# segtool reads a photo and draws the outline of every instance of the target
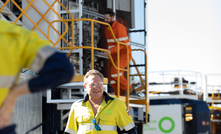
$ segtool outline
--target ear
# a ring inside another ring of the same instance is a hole
[[[113,22],[115,17],[115,16],[112,16],[111,18]]]
[[[83,86],[85,90],[86,92],[87,90],[86,85],[83,85]]]

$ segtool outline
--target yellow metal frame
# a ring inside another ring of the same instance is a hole
[[[118,80],[119,82],[120,81],[119,74],[120,70],[126,71],[127,73],[127,90],[129,91],[129,53],[128,45],[122,42],[118,42],[116,39],[111,27],[108,23],[103,22],[91,19],[85,18],[81,18],[83,19],[77,19],[59,20],[55,20],[50,23],[49,22],[48,31],[48,39],[50,39],[50,34],[49,30],[53,23],[58,22],[63,22],[86,21],[90,21],[91,23],[91,46],[74,46],[74,34],[72,34],[72,44],[68,43],[69,46],[72,46],[70,47],[55,47],[58,49],[71,49],[69,53],[68,52],[68,56],[71,54],[74,49],[91,49],[91,68],[94,69],[94,50],[97,50],[107,52],[111,62],[113,64],[114,68],[118,70]],[[117,44],[117,64],[116,66],[108,50],[106,49],[98,48],[94,47],[94,24],[95,22],[101,24],[108,26],[110,29],[111,35],[112,33],[113,38]],[[119,47],[120,49],[119,45],[123,45],[126,46],[127,54],[127,69],[121,68],[119,68],[120,64],[120,59],[119,61],[120,56],[120,52]],[[127,96],[125,100],[127,107],[129,107],[129,92],[128,92],[127,91]],[[61,35],[62,37],[60,37],[56,43],[58,43],[65,34],[67,33],[68,29],[68,27],[67,26],[65,32]],[[120,95],[120,83],[118,82],[117,86],[118,86],[117,97],[121,96]],[[53,44],[54,48],[56,45],[57,44]],[[74,30],[73,27],[72,30]]]
[[[31,30],[38,29],[51,43],[54,47],[62,40],[70,47],[55,47],[58,49],[70,49],[70,53],[69,51],[68,56],[71,54],[74,49],[91,49],[91,68],[94,69],[94,50],[97,50],[107,52],[110,60],[114,67],[114,68],[118,70],[118,81],[117,85],[118,89],[117,94],[116,96],[126,102],[127,107],[129,107],[129,103],[142,104],[146,106],[146,124],[147,122],[149,110],[149,104],[148,99],[147,88],[145,88],[146,90],[146,98],[143,100],[130,100],[129,102],[129,54],[128,45],[124,43],[120,42],[117,41],[110,25],[107,23],[91,19],[86,18],[78,19],[74,19],[72,14],[65,7],[59,0],[54,0],[54,1],[51,5],[45,0],[43,0],[48,7],[47,11],[43,14],[41,14],[39,10],[33,5],[34,0],[27,0],[28,4],[23,11],[21,8],[14,0],[7,0],[3,6],[4,7],[0,8],[0,12],[2,11],[7,4],[11,1],[21,12],[21,13],[13,23],[15,23],[23,16],[21,15],[25,15],[27,18],[34,26]],[[94,22],[105,25],[109,28],[114,40],[117,44],[117,64],[116,66],[108,50],[94,47]],[[91,46],[74,46],[74,22],[76,21],[90,21],[91,23]],[[119,74],[120,70],[128,72],[126,76],[127,80],[127,95],[126,97],[122,96],[120,96],[120,82]],[[120,64],[120,54],[119,45],[123,45],[126,46],[127,54],[127,67],[126,69],[122,68],[119,68]],[[60,5],[62,7],[66,10],[69,15],[70,15],[71,19],[65,20],[52,8],[57,1]],[[24,12],[31,6],[41,17],[37,23],[36,23]],[[61,34],[58,32],[52,24],[57,22],[61,22],[63,23],[67,26],[66,27],[65,31]],[[69,43],[64,37],[68,30],[68,26],[67,22],[71,22],[72,32],[72,44]],[[58,16],[60,20],[57,20],[50,22],[45,18],[46,14],[51,10]],[[48,35],[45,34],[38,25],[43,19],[49,24],[48,29]],[[50,27],[60,36],[58,40],[54,43],[50,38]],[[142,84],[144,85],[144,82],[142,80]],[[145,52],[145,57],[148,57],[146,55],[146,53]],[[147,79],[147,75],[146,73],[146,77]],[[146,81],[145,85],[147,85]],[[141,76],[140,72],[139,75]],[[142,51],[146,52],[143,50],[142,50]]]
[[[145,55],[145,68],[146,72],[145,74],[141,74],[139,71],[138,67],[135,67],[137,72],[137,74],[135,75],[129,75],[132,76],[139,76],[142,86],[139,87],[135,89],[136,92],[140,91],[144,89],[145,91],[145,99],[130,100],[129,102],[132,103],[138,104],[145,105],[146,111],[146,119],[145,123],[149,122],[148,121],[149,106],[148,89],[147,90],[148,85],[147,78],[148,80],[147,72],[148,72],[147,68],[148,70],[147,65],[147,56],[146,52],[142,49],[132,49],[132,51],[140,51],[144,53]],[[132,57],[132,61],[135,66],[136,64],[136,63],[134,59]],[[140,76],[145,76],[145,83],[142,77]]]
[[[144,81],[142,77],[140,76],[145,76],[146,80],[147,78],[147,73],[143,74],[141,74],[137,66],[135,66],[136,72],[137,70],[137,74],[133,75],[129,75],[132,76],[139,76],[142,86],[139,87],[135,89],[136,93],[138,91],[142,91],[140,90],[145,89],[146,91],[146,88],[147,82],[144,83]],[[145,65],[147,66],[147,57],[146,52],[142,49],[132,49],[132,51],[140,51],[144,52],[145,56]],[[134,65],[136,65],[136,63],[134,59],[132,57],[132,61]],[[146,69],[147,72],[147,67],[144,69]]]
[[[57,43],[52,42],[48,36],[44,33],[38,25],[39,25],[39,23],[44,19],[49,25],[49,22],[45,17],[47,13],[51,10],[62,20],[64,19],[53,9],[54,4],[57,2],[63,7],[66,12],[70,15],[71,19],[74,19],[73,16],[65,6],[58,0],[54,0],[54,1],[51,6],[46,0],[43,0],[45,4],[49,7],[47,11],[42,15],[38,9],[33,5],[34,0],[29,1],[29,0],[26,1],[29,3],[23,11],[20,6],[13,0],[7,0],[0,10],[0,12],[2,11],[7,4],[11,1],[21,12],[21,13],[13,23],[16,24],[16,22],[23,16],[21,15],[25,15],[28,19],[34,26],[32,29],[33,31],[36,27],[46,38],[49,38],[48,39],[53,45],[58,43],[56,42]],[[36,23],[25,13],[26,11],[31,5],[35,10],[41,17],[39,21]],[[68,43],[58,31],[52,26],[51,26],[56,33],[68,44]],[[73,21],[72,24],[72,28],[74,24],[74,23]],[[64,24],[67,26],[67,23]]]
[[[211,100],[221,100],[221,96],[219,92],[218,93],[216,97],[215,96],[214,92],[217,91],[218,91],[220,90],[212,89],[212,93],[211,97],[208,97],[213,99]]]
[[[127,81],[127,95],[126,97],[122,96],[120,96],[120,82],[118,82],[117,87],[118,85],[117,93],[117,97],[121,99],[125,102],[126,102],[127,107],[129,107],[129,103],[133,103],[143,105],[145,105],[146,109],[146,118],[145,123],[149,122],[148,121],[149,105],[148,99],[148,95],[147,84],[148,86],[147,79],[147,73],[145,73],[146,81],[145,80],[145,84],[143,80],[141,80],[143,85],[143,87],[141,88],[145,89],[145,93],[146,95],[145,99],[129,100],[129,54],[128,45],[122,42],[118,42],[116,39],[111,27],[108,23],[103,22],[91,19],[85,18],[81,18],[83,19],[74,19],[62,20],[58,20],[52,21],[49,25],[48,30],[49,32],[50,27],[53,23],[58,22],[80,21],[90,21],[91,23],[91,46],[75,46],[74,43],[74,36],[72,39],[72,44],[70,44],[68,45],[72,47],[55,47],[58,49],[71,49],[69,53],[68,52],[68,56],[71,54],[74,49],[91,49],[91,68],[94,69],[94,50],[97,50],[107,52],[110,60],[115,69],[119,70],[118,71],[118,81],[120,81],[119,76],[119,71],[122,70],[127,72],[127,77],[126,75]],[[94,47],[94,24],[95,22],[101,24],[105,25],[109,28],[114,40],[117,44],[117,67],[115,64],[108,50]],[[123,45],[126,46],[127,54],[127,67],[126,69],[122,68],[119,68],[120,62],[119,57],[120,59],[119,53],[120,55],[119,45]],[[145,51],[141,49],[133,49],[133,51],[143,51],[145,55],[145,64],[147,65],[147,55]],[[68,27],[66,27],[66,29],[62,36],[68,31]],[[140,78],[142,79],[141,75],[139,72],[138,68],[136,68],[138,73],[139,73]],[[48,38],[50,38],[50,33],[48,32]],[[145,68],[147,72],[147,66]],[[54,48],[56,45],[57,44],[54,44]],[[60,39],[58,41],[62,39],[60,37]],[[135,61],[134,62],[136,65]]]

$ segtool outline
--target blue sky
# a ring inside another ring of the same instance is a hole
[[[147,47],[148,53],[148,57],[149,71],[177,70],[184,70],[195,71],[200,72],[204,74],[213,73],[221,73],[221,7],[221,0],[148,0],[148,10],[147,14],[148,20],[148,43]]]

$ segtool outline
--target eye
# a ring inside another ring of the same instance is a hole
[[[98,86],[102,86],[102,83],[98,83]]]

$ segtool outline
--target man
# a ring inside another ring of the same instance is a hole
[[[117,41],[122,42],[128,45],[129,58],[129,62],[131,60],[132,56],[132,55],[129,38],[128,38],[127,34],[127,30],[125,26],[118,22],[114,20],[115,16],[114,12],[112,11],[108,11],[104,13],[104,20],[105,22],[110,24],[114,34]],[[117,64],[117,44],[114,40],[110,30],[108,26],[105,30],[107,42],[108,44],[108,49],[112,57],[115,64],[116,66]],[[114,90],[115,94],[117,94],[117,71],[109,60],[110,72],[110,81],[111,85]],[[127,50],[125,46],[123,45],[119,45],[120,53],[120,68],[124,68],[123,69],[127,67]],[[127,92],[127,80],[124,76],[124,71],[120,71],[120,75],[119,73],[120,79],[120,95],[122,95],[126,96]],[[131,93],[133,90],[131,85],[129,85],[129,92]]]
[[[65,54],[60,53],[53,48],[48,45],[50,44],[47,40],[40,39],[36,32],[32,32],[21,27],[4,21],[0,20],[0,41],[1,39],[0,48],[0,66],[1,64],[0,72],[0,133],[9,134],[15,134],[15,125],[9,125],[10,118],[15,104],[17,99],[20,95],[37,92],[48,89],[53,88],[59,85],[70,81],[74,74],[73,67],[70,63]],[[26,82],[20,83],[22,84],[17,84],[17,81],[22,68],[29,68],[37,73],[38,75]]]
[[[72,134],[83,134],[81,133],[87,134],[91,133],[98,134],[117,134],[117,127],[119,127],[121,131],[122,131],[129,134],[136,134],[136,128],[128,110],[127,109],[125,103],[119,99],[110,97],[107,93],[103,91],[103,76],[99,71],[95,70],[89,70],[91,71],[87,72],[84,78],[84,87],[87,93],[86,97],[82,100],[76,102],[72,104],[71,110],[70,110],[68,122],[66,127],[65,132]]]

